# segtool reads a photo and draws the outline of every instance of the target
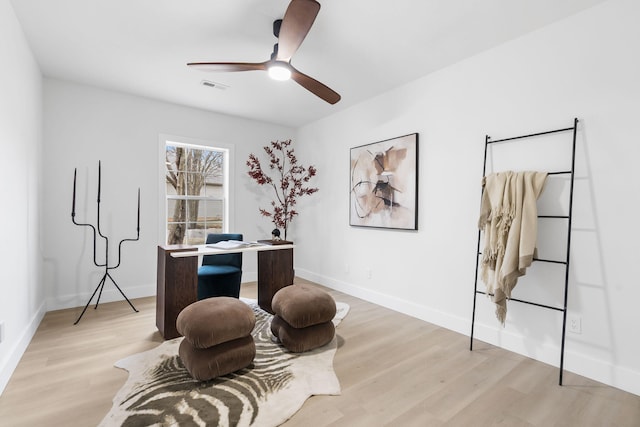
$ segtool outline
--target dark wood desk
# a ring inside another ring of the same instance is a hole
[[[224,250],[209,248],[204,245],[200,246],[169,245],[163,246],[158,246],[157,279],[156,325],[162,336],[166,339],[171,339],[180,336],[176,329],[176,319],[181,310],[197,300],[197,282],[198,256],[242,252],[257,252],[258,262],[258,304],[264,311],[274,314],[270,304],[274,294],[280,289],[293,283],[294,276],[293,263],[293,244],[283,244],[279,245],[263,245]]]
[[[157,275],[156,326],[165,340],[180,336],[176,329],[176,320],[180,311],[188,305],[197,300],[197,281],[198,257],[173,258],[172,254],[179,252],[190,252],[194,250],[193,246],[173,245],[158,246]]]

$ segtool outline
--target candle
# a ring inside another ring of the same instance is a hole
[[[98,189],[97,200],[98,204],[100,202],[101,184],[101,163],[99,160],[98,182]]]
[[[75,212],[76,192],[76,182],[77,172],[77,168],[75,168],[74,171],[73,191],[72,202],[72,214],[71,212],[72,218],[75,217]]]
[[[138,188],[138,203],[137,220],[137,229],[139,233],[140,225],[140,188]]]

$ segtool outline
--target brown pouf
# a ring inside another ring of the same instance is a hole
[[[194,347],[187,339],[183,339],[179,347],[179,356],[185,366],[193,378],[204,381],[231,373],[249,366],[252,362],[256,353],[256,347],[252,336],[245,337],[219,344],[209,348],[202,349]]]
[[[179,314],[176,321],[176,330],[190,341],[195,348],[208,348],[220,343],[250,335],[255,325],[255,315],[249,306],[236,298],[230,297],[212,297],[195,302],[184,308]]]
[[[271,330],[274,336],[278,338],[284,347],[293,352],[304,352],[323,346],[332,340],[335,334],[335,328],[332,321],[336,313],[336,304],[332,297],[324,291],[314,286],[305,284],[296,284],[281,289],[273,296],[272,305],[275,315],[271,324]]]
[[[306,284],[295,284],[281,289],[275,294],[272,300],[272,306],[274,313],[278,315],[290,325],[296,328],[302,328],[313,325],[330,321],[335,317],[336,311],[336,304],[332,297],[326,292],[314,286]]]
[[[176,330],[184,336],[179,348],[179,355],[186,368],[193,377],[198,380],[207,380],[230,373],[249,366],[252,362],[256,353],[255,345],[251,332],[255,325],[255,315],[250,307],[238,299],[230,297],[214,297],[198,301],[184,308],[177,317]]]
[[[330,342],[333,338],[335,334],[335,328],[333,322],[330,321],[302,328],[294,328],[276,314],[271,322],[271,330],[274,336],[278,337],[283,346],[292,352],[298,353],[308,351],[322,346]]]

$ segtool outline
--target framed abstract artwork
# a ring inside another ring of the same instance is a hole
[[[412,230],[418,230],[418,132],[407,135],[352,148],[350,152],[350,225],[355,226]]]

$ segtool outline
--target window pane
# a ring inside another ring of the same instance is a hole
[[[222,176],[211,174],[207,174],[204,180],[205,181],[204,196],[213,198],[217,198],[222,199],[224,196],[223,184],[224,182]]]
[[[221,226],[224,209],[223,200],[207,200],[202,202],[202,214],[200,217],[208,224],[213,223],[217,223]]]
[[[206,239],[206,232],[204,223],[200,222],[189,222],[187,225],[187,231],[186,244],[195,245],[205,244]]]
[[[187,207],[187,221],[190,222],[194,222],[199,221],[201,200],[188,200],[186,201]]]
[[[174,244],[185,244],[184,239],[186,227],[186,223],[172,223],[167,225],[167,244],[173,245]]]
[[[165,159],[166,163],[171,165],[172,169],[176,171],[184,171],[186,163],[186,155],[184,147],[180,147],[167,145],[166,148]]]
[[[169,199],[167,202],[167,223],[178,222],[185,222],[186,205],[185,201],[181,200]]]
[[[204,182],[202,173],[198,172],[186,172],[186,191],[184,194],[188,195],[199,196],[201,193]]]
[[[222,233],[221,223],[220,226],[216,226],[215,224],[210,225],[208,224],[206,229],[205,232],[205,236],[211,233],[216,234]]]

